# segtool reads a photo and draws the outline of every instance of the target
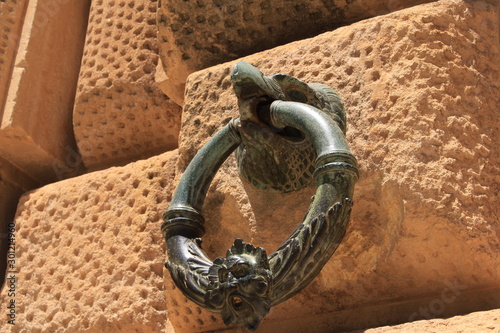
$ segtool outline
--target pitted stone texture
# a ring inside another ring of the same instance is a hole
[[[27,2],[26,0],[22,1],[12,0],[7,0],[0,2],[0,120],[2,117],[5,102],[15,56],[15,52],[17,49],[17,45],[20,39],[22,25]]]
[[[21,195],[27,191],[36,187],[37,183],[28,176],[4,159],[0,158],[0,259],[0,285],[3,285],[5,277],[7,252],[8,248],[8,226],[14,219],[15,214],[18,201]]]
[[[183,296],[182,292],[176,287],[169,275],[168,270],[165,270],[165,276],[164,280],[165,286],[165,294],[168,295],[172,294],[170,297],[166,296],[168,313],[168,321],[175,331],[175,333],[182,333],[199,332],[201,327],[203,327],[205,331],[216,330],[224,327],[222,320],[218,314],[207,311],[201,308]]]
[[[176,148],[180,122],[180,107],[175,104],[156,87],[154,76],[158,60],[157,49],[156,0],[138,0],[130,1],[98,0],[92,2],[86,41],[79,80],[73,120],[75,135],[84,163],[88,168],[93,169],[122,164],[137,159],[147,157]]]
[[[426,318],[418,308],[430,308],[430,317],[455,315],[499,306],[500,283],[498,217],[499,156],[494,151],[496,142],[500,142],[497,111],[500,100],[500,83],[498,2],[441,1],[366,20],[311,39],[293,43],[245,58],[268,75],[280,72],[290,74],[304,81],[325,83],[337,90],[344,100],[348,120],[347,139],[360,165],[361,177],[356,186],[353,212],[346,236],[337,252],[310,286],[290,300],[276,307],[262,324],[260,332],[275,331],[287,327],[292,332],[342,331],[398,323]],[[207,229],[212,225],[231,226],[236,223],[233,216],[244,215],[248,220],[240,237],[271,252],[292,232],[306,210],[311,189],[290,195],[289,203],[283,194],[255,190],[238,180],[233,158],[220,171],[212,188],[217,191],[219,199],[204,207]],[[191,74],[188,80],[179,149],[178,174],[183,171],[198,149],[220,128],[237,115],[236,98],[232,92],[229,77],[233,62]],[[204,236],[208,253],[214,258],[223,254],[234,239],[230,235],[221,233]],[[192,329],[173,321],[175,329]],[[452,285],[457,293],[450,294]]]
[[[0,122],[0,156],[10,162],[41,183],[46,183],[78,174],[81,168],[72,129],[71,118],[87,23],[90,0],[79,1],[75,4],[67,0],[49,0],[45,1],[9,1],[0,3],[1,9],[7,11],[7,17],[0,17],[2,44],[6,52],[0,51],[2,59],[0,78]],[[18,32],[22,25],[22,33]]]
[[[190,73],[211,66],[290,42],[313,36],[352,22],[427,2],[432,0],[411,0],[381,1],[365,0],[351,1],[337,0],[333,1],[287,0],[236,0],[196,1],[162,0],[158,13],[158,21],[160,48],[160,56],[168,79],[160,85],[164,92],[179,104],[183,103],[185,80]]]
[[[172,191],[176,155],[175,151],[120,167],[92,173],[42,187],[23,196],[19,205],[16,220],[16,244],[17,286],[15,299],[17,312],[16,326],[2,324],[2,332],[164,332],[167,319],[163,279],[163,266],[165,255],[165,246],[160,230],[161,214],[167,207]],[[4,310],[9,298],[5,287],[1,295],[1,306]]]

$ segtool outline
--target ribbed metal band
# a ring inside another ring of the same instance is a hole
[[[322,166],[332,162],[344,162],[349,164],[355,167],[357,167],[357,160],[349,151],[341,150],[336,150],[320,156],[318,156],[315,162],[315,166],[316,168],[320,168]]]
[[[342,173],[349,176],[354,177],[354,181],[358,179],[359,175],[357,167],[349,163],[343,162],[332,162],[321,166],[314,171],[313,175],[317,182],[322,183],[323,176],[331,176],[338,173]]]
[[[176,235],[182,235],[186,237],[195,238],[203,236],[205,232],[204,224],[205,220],[201,214],[195,210],[183,208],[174,208],[166,211],[163,215],[164,222],[161,227],[162,235],[166,238]]]

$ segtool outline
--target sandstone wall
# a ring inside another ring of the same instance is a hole
[[[303,292],[273,310],[258,332],[286,330],[292,332],[327,331],[329,326],[341,330],[454,314],[499,306],[500,283],[498,217],[498,154],[494,153],[495,142],[499,142],[496,110],[500,102],[498,5],[485,2],[441,1],[362,21],[310,39],[293,43],[244,58],[269,74],[280,72],[291,74],[307,82],[323,82],[338,90],[344,100],[348,116],[348,139],[360,165],[361,177],[357,185],[351,223],[341,247],[313,283]],[[212,257],[220,256],[229,248],[235,234],[272,252],[300,221],[308,204],[309,190],[294,194],[262,193],[241,182],[235,170],[234,160],[229,160],[216,178],[205,207],[208,229],[204,244]],[[232,117],[237,116],[236,100],[229,84],[231,62],[194,73],[188,79],[180,141],[178,170],[182,172],[201,145]],[[182,316],[169,317],[178,331],[211,330],[217,326],[210,315],[191,304]],[[183,304],[182,296],[170,291],[166,296],[169,304]],[[449,294],[454,287],[457,294]],[[200,316],[187,315],[201,312]]]
[[[7,245],[8,223],[13,221],[19,197],[25,192],[37,186],[78,174],[84,170],[74,141],[71,120],[71,114],[84,39],[90,0],[80,1],[71,5],[68,0],[26,1],[0,1],[0,257],[5,259],[0,262],[0,283],[4,283]]]
[[[74,162],[79,158],[72,131],[71,116],[87,20],[89,0],[74,2],[66,0],[56,0],[32,1],[8,1],[0,3],[1,9],[2,47],[0,51],[0,108],[1,123],[0,130],[0,156],[15,165],[40,183],[46,183],[72,175],[79,174],[81,163]]]
[[[73,116],[73,121],[76,140],[85,165],[88,169],[99,169],[151,156],[176,147],[180,121],[180,107],[174,103],[157,88],[154,79],[158,58],[157,51],[156,0],[137,0],[131,1],[97,0],[92,3]]]
[[[0,157],[0,254],[1,258],[6,258],[8,247],[8,224],[14,221],[18,201],[21,195],[30,189],[34,188],[38,184],[29,177],[7,161]],[[0,285],[3,285],[6,269],[6,260],[0,260]]]
[[[362,0],[352,1],[338,0],[334,1],[274,0],[237,0],[198,1],[162,0],[158,13],[158,22],[160,49],[160,55],[166,77],[159,79],[161,89],[181,106],[184,99],[185,80],[190,73],[205,68],[293,41],[313,36],[349,23],[430,1],[431,0],[407,0],[385,1]]]
[[[361,0],[342,2],[344,23],[371,15],[376,17],[244,58],[268,74],[287,73],[307,82],[323,82],[337,90],[344,99],[348,120],[348,141],[359,162],[361,175],[355,191],[353,212],[345,240],[317,278],[302,292],[272,310],[257,332],[337,332],[416,321],[405,325],[379,328],[372,332],[499,330],[498,309],[445,320],[423,320],[500,307],[500,249],[498,215],[500,160],[494,145],[500,141],[497,111],[500,100],[500,6],[497,1],[441,0],[384,15],[380,14],[424,1],[395,1],[380,3]],[[207,26],[227,32],[220,45],[209,37],[196,39],[224,50],[230,46],[236,27],[226,27],[226,20],[246,14],[239,7],[233,12],[225,1],[189,2],[162,1],[158,14],[160,30],[180,27],[158,45],[156,33],[157,0],[93,0],[79,77],[61,77],[62,88],[39,79],[61,75],[57,62],[62,48],[67,35],[48,38],[58,32],[75,33],[90,2],[30,1],[22,35],[38,22],[47,22],[41,39],[27,39],[11,76],[34,85],[32,99],[15,98],[15,103],[36,103],[46,94],[77,89],[72,120],[78,149],[69,140],[71,129],[49,122],[60,116],[67,124],[73,103],[61,113],[34,112],[20,117],[20,128],[29,129],[34,136],[14,136],[8,145],[0,141],[0,149],[14,149],[32,166],[43,165],[41,155],[26,148],[58,136],[62,153],[48,160],[55,178],[63,179],[84,163],[90,170],[108,168],[51,184],[24,194],[16,209],[16,297],[9,296],[9,281],[0,292],[2,319],[10,301],[16,299],[16,327],[0,321],[1,332],[192,332],[209,331],[242,332],[240,327],[226,328],[219,317],[196,306],[176,290],[164,265],[165,247],[160,231],[161,214],[167,208],[179,177],[199,148],[238,112],[228,75],[235,62],[224,63],[192,74],[187,81],[182,124],[178,107],[156,87],[162,69],[180,71],[167,79],[182,85],[185,76],[198,68],[195,61],[215,61],[205,47],[191,52],[189,26],[201,34]],[[204,207],[207,231],[202,246],[212,258],[223,255],[238,236],[272,253],[301,221],[314,188],[286,194],[256,190],[239,178],[234,157],[230,157],[212,183]],[[0,157],[0,226],[12,220],[18,196],[37,186],[40,177],[26,175],[2,153]],[[260,25],[273,43],[288,38],[275,20]],[[271,11],[267,1],[244,1],[248,8],[255,8],[255,15],[273,12],[273,19],[283,13]],[[307,2],[311,5],[293,10],[316,15],[323,2]],[[0,2],[0,16],[11,12],[15,1]],[[158,59],[166,46],[174,50],[162,65]],[[299,16],[283,11],[301,28]],[[8,57],[0,51],[0,69]],[[115,166],[144,157],[150,158],[122,166]],[[178,146],[178,150],[148,157]],[[69,18],[75,25],[60,27]],[[235,41],[258,42],[236,36]],[[48,22],[40,19],[53,12]],[[257,47],[269,48],[260,40]],[[302,30],[316,30],[313,24]]]
[[[0,77],[0,119],[2,118],[9,80],[13,65],[18,42],[20,38],[23,20],[27,2],[23,1],[8,0],[0,3],[0,69],[1,76]]]
[[[118,168],[112,168],[52,184],[26,194],[22,197],[16,219],[16,296],[10,298],[5,287],[0,298],[1,308],[5,310],[10,299],[15,299],[17,315],[14,326],[7,324],[2,310],[1,332],[164,332],[167,319],[167,313],[163,291],[163,266],[165,249],[158,223],[169,202],[173,184],[169,180],[174,177],[176,151]]]

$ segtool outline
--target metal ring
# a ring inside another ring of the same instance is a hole
[[[202,249],[198,238],[204,234],[204,219],[201,213],[201,208],[211,181],[220,166],[241,142],[238,130],[238,118],[232,121],[213,136],[191,161],[180,181],[169,208],[165,213],[162,231],[167,244],[168,258],[166,264],[176,285],[191,300],[203,308],[220,313],[226,325],[242,324],[250,330],[256,329],[271,307],[288,299],[306,287],[323,268],[342,240],[350,215],[354,185],[358,177],[356,158],[351,154],[343,133],[335,121],[323,112],[310,105],[298,102],[274,101],[270,107],[271,125],[277,128],[293,127],[304,133],[312,142],[317,154],[314,176],[318,186],[304,220],[278,249],[268,256],[263,248],[254,246],[237,239],[225,258],[221,257],[211,261]]]

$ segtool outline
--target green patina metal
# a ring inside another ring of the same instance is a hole
[[[268,77],[248,63],[240,62],[233,69],[231,79],[239,104],[240,118],[234,119],[209,140],[193,159],[182,176],[169,208],[165,213],[162,231],[166,241],[169,257],[166,264],[176,285],[191,300],[200,306],[221,314],[226,325],[242,324],[250,330],[256,329],[271,307],[288,299],[306,287],[322,269],[342,240],[350,215],[354,185],[358,177],[356,158],[350,153],[345,137],[346,120],[341,99],[330,87],[316,83],[308,84],[288,75],[278,74]],[[286,192],[301,189],[315,179],[317,189],[304,220],[276,251],[268,256],[265,250],[237,239],[225,256],[211,261],[202,249],[200,238],[205,230],[201,208],[211,181],[221,164],[235,150],[241,175],[257,188]]]
[[[299,190],[311,183],[316,153],[312,146],[313,138],[307,137],[295,127],[289,126],[278,128],[271,123],[270,114],[270,107],[273,101],[292,101],[308,104],[323,112],[335,121],[344,134],[346,121],[341,99],[334,90],[325,85],[317,83],[308,84],[288,75],[278,74],[268,77],[264,76],[258,69],[247,63],[241,62],[234,67],[231,77],[235,93],[238,98],[238,103],[240,115],[240,123],[238,129],[241,136],[242,144],[235,150],[241,176],[248,180],[254,186],[261,189],[272,189],[286,192]]]

